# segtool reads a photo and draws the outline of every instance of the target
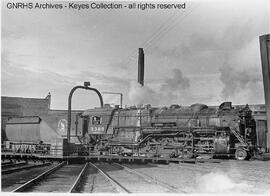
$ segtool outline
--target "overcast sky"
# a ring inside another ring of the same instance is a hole
[[[124,105],[144,104],[149,103],[160,106],[173,104],[188,105],[195,103],[203,103],[209,105],[218,105],[224,101],[231,101],[235,104],[245,104],[264,103],[264,99],[259,46],[259,36],[270,32],[270,4],[265,1],[186,1],[186,10],[79,10],[28,10],[24,9],[10,10],[6,8],[6,3],[2,3],[1,95],[6,96],[35,97],[41,98],[52,92],[52,109],[66,109],[68,95],[72,87],[89,80],[92,86],[102,91],[122,92],[124,96]],[[83,109],[98,106],[98,99],[96,95],[79,89],[75,94],[73,100],[74,109]],[[145,84],[143,88],[137,85],[137,51],[139,47],[143,47],[145,51]],[[119,104],[118,96],[104,95],[105,102]]]

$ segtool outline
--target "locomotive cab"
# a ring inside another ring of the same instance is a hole
[[[232,105],[228,103],[226,107],[223,103],[223,107],[220,107],[220,113],[221,119],[223,122],[223,126],[226,126],[230,128],[230,149],[231,154],[234,154],[236,159],[238,160],[242,160],[251,158],[254,154],[256,150],[256,126],[255,121],[252,116],[252,112],[247,104],[245,107],[240,107],[234,108],[228,105]],[[230,107],[233,109],[229,110],[229,108]]]

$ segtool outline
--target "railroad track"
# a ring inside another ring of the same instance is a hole
[[[125,191],[121,191],[121,188],[117,188],[118,186],[104,173],[97,167],[93,164],[89,162],[86,166],[86,167],[81,173],[74,184],[73,188],[70,189],[70,192],[75,193],[73,192],[82,193],[108,193],[127,192]]]
[[[21,170],[19,171],[6,174],[2,175],[1,177],[2,181],[1,186],[1,191],[4,192],[9,192],[15,189],[33,178],[34,178],[40,174],[53,167],[54,165],[52,164],[50,165],[41,167],[37,167],[26,169]]]
[[[87,162],[82,169],[79,174],[75,181],[71,187],[68,192],[71,193],[79,192],[78,189],[79,185],[82,180],[82,179],[84,176],[86,172],[89,165],[89,163]]]
[[[25,162],[12,163],[14,162],[8,162],[4,164],[1,164],[1,168],[3,169],[12,167],[16,167],[24,165],[27,165],[27,162],[23,161]]]
[[[63,162],[44,172],[38,176],[30,180],[14,190],[11,192],[75,192],[76,188],[78,185],[83,174],[87,167],[86,163],[82,168],[82,165],[68,165],[64,162]]]
[[[2,166],[9,164],[12,164],[14,162],[10,161],[2,161],[1,163],[1,167]]]
[[[122,165],[115,163],[111,164],[105,163],[99,163],[97,164],[89,163],[94,167],[107,178],[114,187],[116,187],[117,191],[121,193],[145,193],[149,192],[154,193],[152,192],[179,193],[184,193],[184,191],[182,191],[170,185],[153,178],[149,176],[147,176],[132,169],[123,165]]]
[[[97,171],[101,174],[110,182],[112,186],[114,186],[117,191],[117,192],[122,193],[131,193],[131,191],[130,191],[122,185],[116,180],[109,175],[108,174],[107,172],[96,165],[92,163],[89,163],[90,165],[96,169],[97,169]]]
[[[173,186],[169,184],[152,177],[144,174],[133,169],[127,166],[121,165],[117,163],[113,163],[118,166],[121,167],[129,172],[139,176],[143,178],[147,181],[153,182],[158,185],[166,188],[171,192],[174,193],[187,193],[182,190],[177,189],[179,188]]]
[[[82,181],[86,176],[92,168],[91,165],[89,168],[89,163],[84,164],[82,168],[82,165],[67,165],[65,164],[67,163],[63,162],[46,171],[32,179],[26,182],[22,185],[11,192],[66,192],[71,193],[82,192],[81,190],[85,187]],[[110,191],[108,192],[112,192],[114,191]],[[104,178],[103,181],[105,180]]]
[[[64,162],[63,162],[49,169],[29,180],[13,190],[12,192],[66,192],[73,193],[77,192],[100,193],[145,193],[149,192],[151,193],[155,192],[170,193],[186,193],[180,190],[175,187],[154,178],[141,173],[129,167],[115,163],[110,164],[108,163],[97,163],[95,164],[90,162],[83,165],[68,165]]]
[[[27,165],[27,163],[25,162],[21,162],[23,163],[18,163],[10,165],[6,165],[5,170],[3,167],[1,173],[3,175],[12,173],[17,172],[24,170],[28,170],[34,168],[47,166],[51,164],[52,163],[45,163],[39,164]],[[6,169],[7,166],[13,168],[10,168]],[[27,166],[24,166],[25,165]]]

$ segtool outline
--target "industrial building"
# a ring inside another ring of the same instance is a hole
[[[6,124],[8,120],[15,117],[32,116],[38,116],[43,114],[47,114],[50,109],[51,100],[51,96],[50,93],[44,98],[33,98],[13,97],[1,96],[1,136],[2,142],[5,137],[5,130]]]

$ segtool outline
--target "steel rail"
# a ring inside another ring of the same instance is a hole
[[[132,193],[127,189],[114,179],[110,176],[104,171],[94,164],[90,162],[89,163],[90,165],[95,168],[108,179],[113,186],[117,188],[118,192],[123,193]]]
[[[28,163],[26,162],[20,162],[18,163],[11,163],[7,164],[3,164],[2,163],[1,168],[4,168],[2,169],[15,166],[20,166],[25,165]]]
[[[9,162],[1,162],[1,166],[7,165],[10,164],[15,164],[11,161],[7,161]]]
[[[30,169],[34,168],[47,166],[51,164],[52,163],[45,163],[43,164],[33,165],[22,167],[15,168],[11,169],[3,170],[2,169],[1,174],[7,174],[20,171],[23,170]]]
[[[87,169],[89,165],[88,162],[87,162],[82,169],[74,183],[71,188],[68,192],[71,193],[75,193],[76,191],[76,189],[80,182]]]
[[[178,188],[166,183],[156,179],[157,178],[154,178],[150,176],[146,175],[134,170],[135,169],[130,169],[132,168],[116,163],[112,163],[115,165],[119,166],[129,172],[133,174],[137,175],[141,177],[147,181],[150,182],[154,182],[154,183],[166,188],[173,193],[188,193],[184,191],[183,190],[179,190]]]
[[[23,192],[28,188],[40,181],[44,178],[49,175],[56,170],[60,168],[67,163],[65,162],[61,162],[61,163],[50,169],[44,172],[38,176],[30,180],[14,190],[11,192]]]

